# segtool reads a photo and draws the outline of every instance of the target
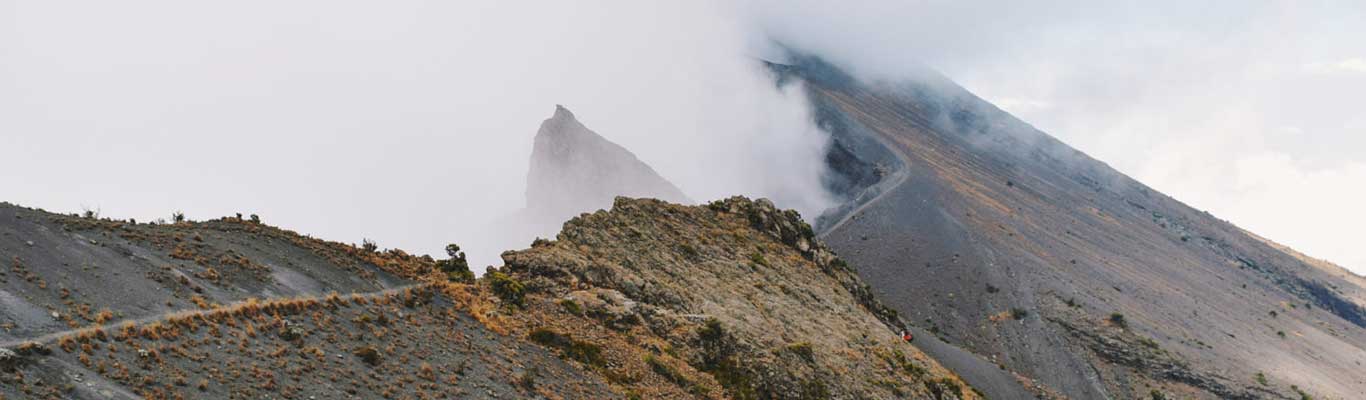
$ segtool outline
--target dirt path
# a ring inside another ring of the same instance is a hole
[[[862,204],[850,211],[838,221],[830,225],[817,234],[817,238],[824,238],[828,233],[832,232],[869,206],[879,201],[886,195],[903,184],[909,175],[910,160],[903,152],[898,151],[898,147],[889,143],[879,131],[873,135],[875,140],[888,149],[901,161],[902,167],[897,169],[885,182],[881,182],[868,189],[877,188],[878,194],[872,198],[862,202]]]
[[[233,307],[252,300],[244,300],[239,302],[232,303],[209,309],[192,309],[134,318],[123,319],[118,321],[55,332],[29,338],[8,340],[0,343],[0,348],[13,348],[26,343],[34,343],[45,344],[54,342],[65,336],[77,334],[98,328],[109,331],[128,324],[140,325],[165,320],[174,316],[200,314]],[[351,300],[358,298],[372,299],[397,293],[407,290],[430,285],[427,283],[412,284],[394,287],[378,291],[340,295],[342,299]],[[264,298],[255,300],[262,303],[282,298]],[[320,299],[328,295],[312,296],[311,298]]]

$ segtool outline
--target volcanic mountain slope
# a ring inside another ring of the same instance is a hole
[[[851,201],[819,219],[820,236],[867,280],[884,301],[924,329],[1072,398],[1215,398],[1361,398],[1366,392],[1366,329],[1366,297],[1361,278],[1330,264],[1316,262],[1163,195],[1038,131],[937,75],[926,73],[908,83],[865,83],[813,57],[799,57],[789,65],[771,65],[781,81],[804,80],[818,123],[835,137],[830,164]]]
[[[466,285],[434,285],[437,261],[401,252],[327,242],[261,224],[256,218],[229,217],[205,222],[144,223],[54,214],[0,204],[0,253],[10,266],[0,276],[4,305],[0,310],[0,398],[309,398],[381,398],[519,397],[532,389],[579,398],[613,398],[609,386],[540,347],[489,328],[467,311],[480,307]],[[541,379],[535,389],[516,382],[530,370]]]
[[[758,399],[883,398],[980,399],[978,392],[895,333],[904,326],[896,313],[878,303],[855,273],[814,238],[814,233],[794,212],[778,210],[765,200],[730,199],[703,206],[679,206],[655,200],[618,198],[611,209],[571,219],[555,241],[538,240],[530,249],[504,253],[507,265],[469,283],[445,272],[459,263],[316,240],[240,218],[155,225],[55,215],[7,206],[12,218],[2,225],[23,250],[17,275],[7,275],[7,292],[28,302],[26,307],[64,310],[46,299],[45,290],[57,292],[57,304],[98,307],[122,288],[98,284],[106,276],[141,276],[150,271],[220,271],[214,281],[151,280],[128,305],[107,304],[125,314],[72,321],[78,328],[13,326],[0,353],[0,398],[560,398],[723,398]],[[282,293],[280,275],[284,271],[313,271],[354,286],[326,283],[317,290],[355,289],[357,293],[313,295],[304,291]],[[99,274],[55,261],[79,256],[97,260]],[[228,267],[206,256],[231,250],[235,257]],[[182,265],[164,253],[193,251]],[[115,264],[120,256],[151,264]],[[382,275],[396,285],[374,283]]]

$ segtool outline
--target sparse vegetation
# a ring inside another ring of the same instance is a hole
[[[532,330],[528,336],[529,340],[542,345],[560,350],[565,358],[571,359],[593,367],[602,368],[606,367],[606,360],[602,354],[602,349],[597,345],[584,341],[576,340],[569,336],[555,331],[549,328],[542,327]]]
[[[1124,315],[1118,312],[1114,312],[1109,315],[1108,320],[1109,321],[1116,326],[1122,329],[1127,329],[1127,321]]]
[[[698,395],[701,389],[693,382],[675,368],[663,362],[653,355],[647,355],[644,360],[651,370],[675,385],[688,391]]]
[[[1254,376],[1254,381],[1263,386],[1268,386],[1268,381],[1266,377],[1263,372],[1257,372]]]
[[[1156,389],[1152,389],[1150,392],[1150,396],[1151,400],[1167,400],[1167,397],[1160,391]]]
[[[769,264],[767,260],[761,252],[755,252],[750,255],[750,261],[754,264],[758,266],[769,267]]]
[[[1021,308],[1011,308],[1010,313],[1011,317],[1016,320],[1021,320],[1025,318],[1029,315],[1029,311]]]
[[[178,211],[178,210],[173,212],[171,216],[174,223],[182,223],[186,221],[185,215],[182,211]]]
[[[378,350],[372,346],[368,345],[356,348],[353,352],[353,354],[369,365],[376,366],[380,364],[381,360],[381,356]]]
[[[1294,391],[1299,395],[1301,400],[1313,400],[1313,397],[1308,393],[1303,390],[1296,385],[1292,385],[1291,388]]]
[[[810,343],[808,342],[801,342],[787,345],[787,350],[802,359],[809,363],[814,363],[814,352]]]
[[[514,305],[518,307],[524,306],[525,298],[525,287],[521,282],[506,274],[498,271],[491,271],[486,276],[495,295],[502,299],[505,304]]]
[[[564,309],[567,312],[573,315],[578,316],[583,316],[584,312],[582,308],[578,303],[571,299],[562,299],[559,303]]]
[[[516,381],[517,385],[528,391],[534,390],[536,385],[536,378],[539,373],[539,368],[535,366],[532,366],[521,373]]]
[[[449,258],[438,262],[439,269],[446,274],[447,280],[451,282],[471,283],[476,279],[473,273],[470,269],[465,254],[457,244],[448,244],[445,249]]]

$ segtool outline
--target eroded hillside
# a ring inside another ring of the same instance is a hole
[[[142,224],[52,215],[26,209],[24,218],[46,218],[62,231],[55,240],[147,242],[144,252],[235,253],[233,264],[256,266],[220,271],[218,281],[198,283],[243,296],[208,299],[211,289],[185,289],[186,303],[176,302],[178,278],[145,297],[159,306],[122,306],[125,315],[13,332],[0,355],[0,396],[7,398],[454,398],[652,398],[763,399],[878,398],[979,399],[978,392],[896,333],[904,322],[877,301],[851,268],[826,249],[794,212],[779,210],[766,201],[734,198],[702,206],[679,206],[655,200],[618,198],[612,209],[573,218],[555,241],[539,240],[529,249],[505,253],[507,265],[474,281],[450,272],[453,261],[321,241],[234,217],[205,223]],[[399,286],[373,285],[370,290],[276,293],[251,289],[280,287],[281,253],[317,258],[308,270],[341,282],[371,282],[382,274]],[[26,269],[48,271],[47,280],[84,288],[65,297],[74,303],[89,302],[117,289],[91,280],[141,271],[138,265],[109,265],[96,274],[37,258],[25,261]],[[222,266],[190,255],[183,265],[155,269],[193,274]],[[48,252],[54,260],[70,256],[58,246]],[[34,308],[47,305],[34,295]]]

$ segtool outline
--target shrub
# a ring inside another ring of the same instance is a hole
[[[180,223],[185,221],[186,219],[185,214],[181,211],[176,210],[172,214],[172,221],[176,223]]]
[[[578,303],[571,299],[562,299],[559,303],[565,310],[567,312],[576,316],[580,316],[584,315],[582,307]]]
[[[1121,328],[1127,328],[1127,322],[1123,314],[1116,312],[1109,315],[1108,320],[1112,323]]]
[[[527,390],[534,390],[536,376],[539,372],[539,367],[533,366],[524,371],[517,379],[517,385]]]
[[[1166,397],[1161,391],[1154,389],[1150,391],[1150,396],[1151,400],[1166,400]]]
[[[251,222],[255,224],[260,224],[261,222],[260,217],[256,214],[251,214],[249,217]]]
[[[448,244],[445,249],[449,258],[438,263],[439,268],[446,273],[448,280],[454,282],[470,283],[474,281],[475,277],[473,273],[470,269],[465,254],[457,244]]]
[[[948,378],[940,378],[925,381],[924,384],[926,387],[936,399],[955,398],[962,398],[962,387],[956,382]]]
[[[1268,384],[1267,378],[1265,376],[1263,372],[1257,372],[1254,377],[1254,380],[1259,384],[1263,386],[1267,386]]]
[[[1016,320],[1021,320],[1029,315],[1029,311],[1019,308],[1012,308],[1010,311],[1012,318]]]
[[[373,346],[368,345],[356,348],[353,352],[353,354],[369,365],[376,366],[380,363],[381,359],[380,353]]]
[[[801,342],[788,345],[786,349],[809,363],[814,362],[814,353],[811,344],[808,342]]]
[[[760,398],[751,372],[747,371],[741,366],[736,353],[720,321],[715,318],[709,318],[698,330],[699,343],[702,350],[702,356],[699,364],[694,367],[713,376],[731,398],[740,399],[753,399]]]
[[[762,253],[757,252],[750,255],[750,260],[755,264],[765,267],[770,267],[768,262]]]
[[[1299,388],[1297,385],[1292,385],[1291,387],[1293,391],[1294,391],[1299,395],[1301,400],[1313,400],[1313,397],[1308,393]]]
[[[362,247],[366,252],[370,252],[372,253],[377,251],[378,249],[377,243],[372,240],[367,238],[363,238],[362,243]]]
[[[691,390],[695,390],[693,382],[674,368],[664,363],[652,355],[646,354],[645,361],[655,373],[665,378],[679,387]]]
[[[524,305],[525,299],[525,286],[521,282],[510,276],[501,272],[496,271],[492,271],[487,275],[494,294],[496,295],[506,303],[520,307]]]
[[[986,292],[989,293],[995,293],[999,292],[999,288],[990,284],[986,284]]]
[[[599,346],[585,341],[576,340],[569,336],[543,327],[534,329],[528,334],[528,339],[542,345],[560,350],[564,357],[578,361],[587,365],[602,368],[606,367],[606,361]]]

